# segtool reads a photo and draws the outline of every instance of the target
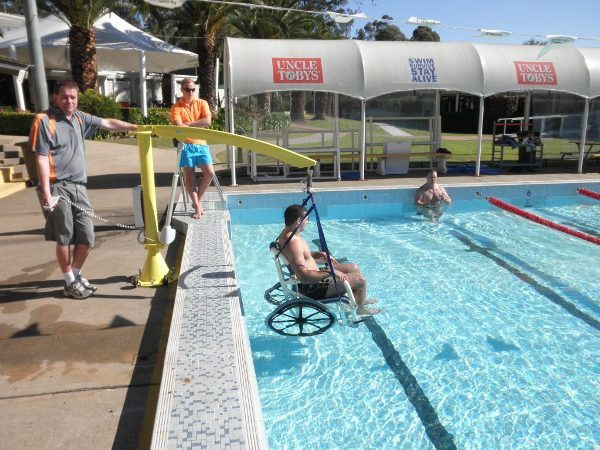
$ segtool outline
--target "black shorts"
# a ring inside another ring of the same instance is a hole
[[[330,284],[328,280],[324,280],[316,283],[303,284],[303,283],[298,284],[298,291],[302,294],[312,299],[317,300],[321,300],[327,298],[327,292]]]

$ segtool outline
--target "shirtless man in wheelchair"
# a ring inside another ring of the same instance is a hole
[[[308,223],[308,217],[305,218],[306,210],[302,205],[291,205],[284,212],[285,227],[278,239],[279,248],[283,248],[283,254],[289,262],[291,269],[300,282],[297,289],[300,293],[315,300],[320,300],[337,296],[336,288],[328,267],[320,269],[315,259],[327,260],[326,253],[322,251],[316,252],[311,252],[307,243],[301,235]],[[348,263],[340,264],[332,256],[331,258],[337,283],[341,293],[345,292],[343,284],[346,279],[349,283],[358,307],[357,314],[362,315],[378,314],[382,310],[375,308],[367,308],[366,306],[377,302],[366,299],[367,283],[357,264]],[[285,245],[295,228],[298,228],[289,242]]]

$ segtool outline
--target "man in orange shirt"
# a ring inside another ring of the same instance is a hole
[[[191,198],[195,211],[192,217],[198,219],[205,214],[201,205],[202,198],[214,176],[214,171],[210,151],[206,141],[197,139],[185,139],[179,165],[183,170],[186,182],[186,188]],[[181,83],[182,96],[177,103],[171,107],[170,116],[171,123],[178,126],[187,126],[205,128],[211,126],[211,114],[208,103],[204,100],[194,97],[196,88],[193,79],[185,78]],[[196,189],[195,184],[195,167],[200,167],[203,174],[202,178]]]

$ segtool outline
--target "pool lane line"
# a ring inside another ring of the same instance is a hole
[[[415,409],[429,439],[436,449],[448,450],[457,448],[453,440],[453,436],[445,428],[440,422],[436,411],[413,375],[388,337],[385,332],[372,316],[367,316],[363,321],[371,333],[373,340],[381,351],[387,364],[400,383],[408,399]]]
[[[516,267],[511,265],[501,258],[495,255],[487,248],[479,246],[465,235],[454,229],[449,232],[470,249],[467,251],[474,251],[488,258],[530,286],[543,296],[557,305],[561,307],[574,317],[581,320],[598,331],[600,331],[600,321],[592,317],[579,309],[573,304],[567,301],[551,289],[541,284],[529,275],[521,271]]]
[[[588,224],[566,216],[562,214],[551,211],[544,210],[544,215],[554,217],[560,220],[562,220],[563,224],[579,229],[584,232],[592,236],[599,237],[600,239],[600,234],[595,230],[591,229]]]
[[[577,192],[582,195],[598,200],[600,200],[600,193],[586,189],[587,188],[577,188]]]
[[[491,251],[508,261],[524,270],[528,273],[532,274],[550,285],[563,292],[570,291],[568,297],[574,299],[579,303],[590,309],[591,311],[600,315],[600,305],[591,298],[583,293],[578,291],[574,291],[572,287],[568,285],[563,281],[550,274],[543,272],[525,261],[510,253],[499,248],[494,241],[486,237],[479,235],[471,230],[467,230],[456,222],[452,224],[454,228],[478,242]]]
[[[600,246],[600,238],[589,235],[583,232],[557,223],[513,205],[491,196],[487,196],[486,200],[495,206],[506,211],[524,218],[528,220],[578,238],[595,244]]]

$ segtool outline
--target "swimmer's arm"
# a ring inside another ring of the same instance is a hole
[[[307,268],[302,245],[298,242],[292,239],[284,251],[289,262],[293,272],[302,283],[314,283],[323,280],[329,276],[328,272],[311,269]]]
[[[322,260],[325,262],[327,262],[327,256],[326,252],[320,251],[316,252],[311,252],[312,257],[316,260]],[[332,263],[337,263],[337,262],[333,256],[334,255],[330,255],[330,256]]]
[[[441,195],[441,200],[445,202],[447,205],[451,205],[452,204],[452,200],[444,188],[441,188],[442,196]]]
[[[414,203],[418,206],[423,206],[428,204],[430,202],[426,202],[422,201],[423,191],[423,189],[422,188],[418,188],[415,194]]]

